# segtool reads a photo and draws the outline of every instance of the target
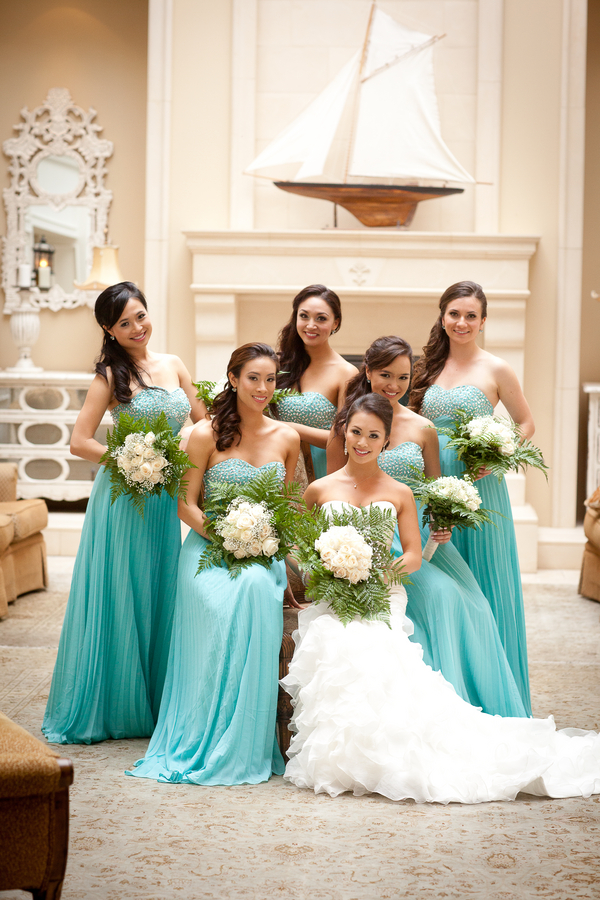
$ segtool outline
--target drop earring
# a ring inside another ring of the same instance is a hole
[[[348,452],[347,447],[346,440],[344,440],[344,455],[347,456],[348,456]]]
[[[232,390],[234,393],[237,392],[237,388],[234,386],[232,386]]]
[[[114,342],[115,338],[114,335],[109,335],[111,340],[113,340]]]

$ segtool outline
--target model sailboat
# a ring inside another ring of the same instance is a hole
[[[442,140],[434,81],[432,48],[438,37],[403,27],[373,3],[364,44],[318,97],[253,162],[246,171],[250,174],[271,179],[282,190],[310,197],[329,200],[344,207],[367,226],[409,225],[419,201],[461,192],[464,188],[447,185],[475,183]]]

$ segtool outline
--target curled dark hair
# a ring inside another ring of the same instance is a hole
[[[344,430],[348,416],[349,409],[358,398],[371,393],[371,386],[367,376],[367,369],[371,371],[383,369],[400,356],[407,356],[412,364],[412,349],[408,342],[397,336],[387,336],[376,339],[366,351],[359,372],[348,382],[344,406],[337,413],[333,426],[335,434],[340,435]]]
[[[318,297],[327,303],[338,323],[334,333],[339,330],[342,320],[341,302],[337,294],[323,285],[319,284],[313,284],[302,289],[293,300],[292,314],[289,320],[280,332],[278,339],[279,365],[280,371],[277,387],[300,390],[300,380],[310,363],[310,357],[297,329],[297,316],[300,305],[311,297]]]
[[[425,393],[442,371],[449,354],[449,339],[442,325],[442,320],[449,304],[459,298],[475,297],[481,304],[482,318],[487,316],[487,300],[482,288],[479,284],[469,281],[462,281],[449,286],[441,297],[439,303],[440,312],[437,320],[432,328],[426,345],[423,349],[423,354],[415,365],[409,408],[419,413]]]
[[[349,407],[346,422],[346,427],[349,427],[352,417],[359,412],[364,412],[372,414],[378,417],[384,426],[386,444],[390,436],[393,420],[393,410],[391,404],[384,398],[378,394],[370,393],[358,397]]]
[[[211,408],[212,420],[212,427],[216,440],[216,447],[218,451],[224,451],[241,440],[240,417],[237,407],[237,396],[229,379],[229,375],[239,378],[242,369],[249,361],[262,357],[266,357],[272,360],[277,371],[278,357],[272,347],[266,344],[257,342],[244,344],[233,352],[227,367],[228,382],[226,387],[215,399]]]
[[[146,384],[140,371],[135,362],[123,347],[106,330],[112,328],[121,316],[125,307],[130,299],[138,299],[147,310],[147,302],[144,295],[136,285],[130,282],[121,282],[105,289],[97,298],[94,310],[96,320],[103,329],[103,341],[100,353],[95,365],[95,372],[108,381],[106,368],[110,368],[113,380],[113,394],[120,403],[129,403],[132,398],[131,383],[136,383],[142,388],[153,387]]]

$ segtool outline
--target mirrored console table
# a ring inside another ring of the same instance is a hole
[[[72,429],[94,376],[90,373],[66,372],[14,372],[0,371],[0,461],[16,462],[18,469],[18,498],[41,497],[56,500],[75,500],[89,497],[98,465],[74,456],[68,451]],[[110,416],[106,413],[95,436],[101,443],[105,443],[106,428],[113,424]]]

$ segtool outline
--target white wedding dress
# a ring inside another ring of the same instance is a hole
[[[282,685],[291,696],[294,710],[289,758],[284,777],[287,781],[333,797],[348,790],[356,795],[379,793],[395,801],[410,798],[418,802],[467,803],[514,799],[519,792],[560,798],[600,793],[600,735],[576,729],[556,730],[552,716],[544,720],[491,716],[463,701],[445,679],[423,662],[421,647],[408,639],[413,627],[405,615],[406,593],[403,587],[394,587],[391,598],[391,629],[383,622],[355,620],[345,627],[326,604],[313,605],[300,613],[294,657]],[[323,506],[337,511],[349,505],[333,500]],[[390,502],[378,502],[380,508],[394,508]]]

